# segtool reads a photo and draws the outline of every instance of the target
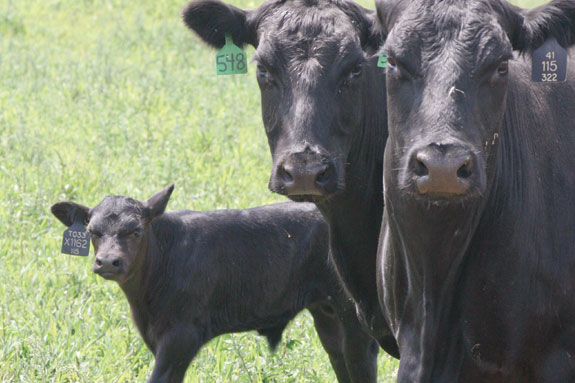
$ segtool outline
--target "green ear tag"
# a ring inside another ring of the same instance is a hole
[[[384,54],[378,57],[378,59],[377,66],[380,67],[385,68],[387,65],[387,55]]]
[[[226,43],[216,55],[216,67],[217,75],[243,74],[247,73],[247,60],[246,53],[239,47],[234,44],[232,38],[228,33],[225,36]]]

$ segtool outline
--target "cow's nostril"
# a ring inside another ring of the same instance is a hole
[[[466,179],[470,177],[471,177],[472,173],[471,166],[471,162],[470,160],[466,160],[462,166],[457,170],[457,177],[459,178]]]
[[[96,259],[95,263],[96,263],[97,266],[102,266],[102,261],[100,259]]]
[[[284,182],[288,183],[293,182],[293,176],[284,166],[280,166],[278,170],[278,175]]]
[[[429,174],[429,170],[428,169],[422,160],[418,158],[416,158],[414,162],[414,172],[416,176],[421,177],[425,176]]]
[[[328,170],[326,166],[326,169],[322,171],[317,175],[316,180],[317,183],[322,184],[326,183],[328,180]]]
[[[112,263],[113,266],[115,267],[119,267],[121,263],[120,260],[114,260]]]

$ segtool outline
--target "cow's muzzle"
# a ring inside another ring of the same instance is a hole
[[[296,153],[289,154],[279,161],[272,174],[269,185],[270,190],[277,193],[289,196],[324,196],[336,193],[340,189],[338,179],[340,178],[335,164],[325,156],[307,149],[305,151]]]
[[[434,143],[421,148],[413,150],[410,154],[407,172],[414,185],[415,192],[430,198],[439,198],[462,197],[474,193],[482,194],[485,189],[485,171],[480,164],[480,159],[473,150],[459,145],[451,144],[443,145]]]

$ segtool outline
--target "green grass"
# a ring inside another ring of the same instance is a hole
[[[109,193],[144,199],[172,181],[177,185],[169,208],[207,209],[257,206],[282,199],[266,190],[271,161],[261,122],[259,96],[252,65],[248,76],[214,76],[213,52],[197,41],[183,26],[178,16],[184,0],[0,0],[0,382],[144,382],[154,362],[131,322],[127,303],[117,286],[90,273],[91,258],[81,258],[58,254],[63,227],[49,212],[50,204],[62,200],[73,200],[93,206]],[[220,337],[206,346],[189,368],[186,382],[334,382],[335,377],[312,326],[309,314],[302,314],[290,326],[276,355],[268,353],[264,340],[251,333]],[[398,363],[382,354],[379,362],[380,382],[392,382]],[[258,3],[248,0],[234,3],[243,7],[255,7]]]

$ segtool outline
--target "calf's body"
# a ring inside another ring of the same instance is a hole
[[[200,212],[184,210],[166,212],[150,219],[141,228],[137,253],[128,266],[119,254],[130,245],[108,245],[104,243],[107,236],[119,238],[132,235],[129,231],[102,222],[102,218],[129,221],[124,215],[130,210],[122,207],[122,197],[106,197],[120,201],[104,201],[94,209],[89,209],[86,221],[93,236],[96,252],[95,271],[105,277],[117,281],[128,299],[135,324],[157,361],[149,382],[182,382],[189,364],[203,344],[216,336],[226,333],[255,330],[266,336],[272,348],[276,346],[286,325],[304,308],[310,309],[319,336],[340,382],[375,382],[377,345],[363,330],[356,317],[354,306],[342,290],[328,262],[328,229],[319,212],[310,204],[285,203],[244,210],[227,210]],[[119,264],[121,279],[108,266],[114,261]],[[115,227],[114,232],[106,232],[105,227]]]

